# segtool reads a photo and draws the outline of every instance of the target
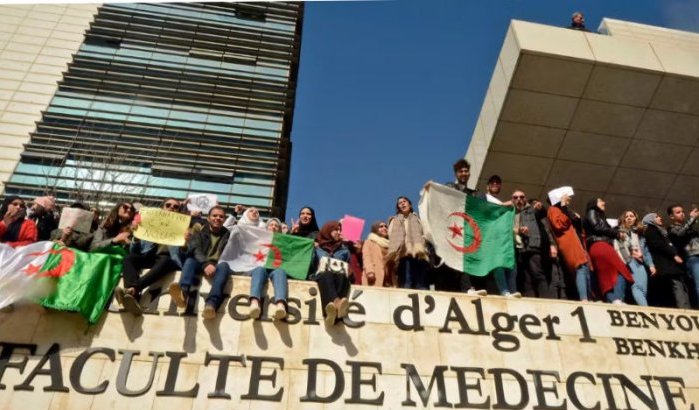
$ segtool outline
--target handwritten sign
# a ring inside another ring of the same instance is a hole
[[[70,227],[75,231],[83,233],[89,233],[91,229],[94,214],[89,211],[77,208],[62,208],[61,217],[59,223],[59,229]]]
[[[155,208],[143,208],[138,212],[141,216],[140,224],[134,233],[135,237],[141,239],[164,245],[181,246],[185,244],[185,234],[189,226],[191,216]]]
[[[190,211],[199,211],[204,214],[208,213],[210,209],[218,204],[218,197],[214,194],[192,194],[188,196],[187,209]]]
[[[350,215],[345,215],[342,220],[342,235],[345,240],[352,241],[359,241],[365,224],[365,220],[360,218],[355,217]]]

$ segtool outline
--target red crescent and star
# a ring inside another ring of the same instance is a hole
[[[261,244],[262,247],[268,247],[273,254],[274,258],[272,264],[273,268],[279,268],[282,264],[282,254],[281,250],[277,247],[271,244]],[[263,262],[266,257],[266,255],[262,253],[261,249],[258,249],[257,253],[253,255],[255,258],[255,262]]]
[[[66,274],[72,267],[75,261],[75,253],[68,248],[65,247],[57,250],[53,249],[45,252],[37,252],[27,255],[38,257],[48,254],[53,255],[61,255],[57,265],[45,271],[41,270],[44,265],[36,265],[31,263],[22,271],[28,275],[34,275],[39,274],[38,277],[60,277]]]
[[[448,232],[446,239],[450,246],[459,252],[466,254],[475,252],[481,245],[482,238],[479,226],[470,216],[463,212],[453,212],[447,218],[458,217],[462,219],[471,227],[473,238],[471,244],[468,246],[464,246],[453,243],[450,239]],[[458,224],[454,221],[451,226],[447,228],[451,234],[451,239],[455,239],[457,237],[464,237],[463,231],[464,227]]]

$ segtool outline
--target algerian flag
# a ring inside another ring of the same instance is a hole
[[[116,246],[103,247],[97,252],[89,253],[56,245],[41,269],[40,276],[48,278],[42,280],[55,286],[55,290],[38,302],[45,307],[59,310],[79,312],[90,324],[95,324],[103,314],[107,303],[120,278],[123,259],[127,252],[123,248]]]
[[[229,241],[221,255],[219,262],[226,262],[234,272],[247,272],[258,266],[274,269],[280,268],[286,271],[287,275],[293,278],[302,280],[306,279],[314,247],[312,239],[273,232],[247,225],[237,225],[232,228]]]
[[[3,308],[22,299],[31,298],[32,294],[36,291],[36,282],[39,277],[39,271],[49,256],[49,252],[53,249],[54,243],[49,241],[42,241],[25,246],[14,248],[5,244],[0,244],[0,308]]]
[[[426,238],[434,245],[437,255],[441,257],[445,264],[451,268],[477,276],[484,276],[494,269],[500,267],[513,269],[515,264],[513,226],[515,212],[513,208],[490,203],[485,200],[467,195],[457,190],[432,182],[421,194],[419,209]]]

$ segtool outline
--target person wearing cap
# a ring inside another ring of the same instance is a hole
[[[583,31],[588,32],[588,31],[585,25],[584,14],[581,12],[577,11],[572,14],[571,19],[571,24],[569,28],[575,30]]]
[[[43,241],[50,240],[52,231],[58,227],[58,223],[54,214],[56,198],[52,196],[44,196],[35,198],[31,207],[27,212],[27,217],[36,223],[38,235],[38,241]]]
[[[588,257],[578,232],[582,228],[580,216],[569,208],[574,192],[571,187],[562,187],[553,190],[548,193],[549,200],[551,204],[547,212],[549,223],[558,247],[558,252],[569,273],[575,272],[575,279],[580,301],[586,301],[590,299],[591,292],[591,274]]]
[[[499,205],[508,206],[512,206],[512,201],[510,200],[504,202],[500,200],[497,196],[500,194],[502,185],[502,178],[498,175],[492,175],[487,182],[487,192],[485,196],[487,201]]]

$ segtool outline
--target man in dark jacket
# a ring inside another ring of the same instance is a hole
[[[667,212],[671,223],[668,230],[669,238],[684,260],[686,264],[687,270],[693,281],[695,297],[695,305],[699,305],[699,209],[694,208],[691,212],[688,220],[682,205],[676,204],[667,208]]]
[[[515,235],[515,243],[518,259],[518,282],[524,296],[547,298],[555,297],[550,290],[546,266],[551,265],[545,260],[550,257],[554,259],[557,255],[557,250],[553,236],[548,226],[546,212],[539,201],[538,209],[528,203],[525,193],[521,190],[515,190],[512,195],[512,199],[516,212],[514,223]]]
[[[197,275],[202,273],[208,278],[213,278],[218,268],[227,270],[227,265],[221,264],[220,268],[216,266],[223,250],[228,241],[230,233],[223,225],[226,218],[225,211],[221,206],[214,206],[209,212],[207,220],[208,224],[191,237],[188,249],[188,255],[184,262],[180,282],[171,284],[169,290],[173,300],[179,308],[185,308]],[[216,307],[207,303],[204,312],[205,319],[215,317]],[[212,286],[212,294],[216,291]]]

